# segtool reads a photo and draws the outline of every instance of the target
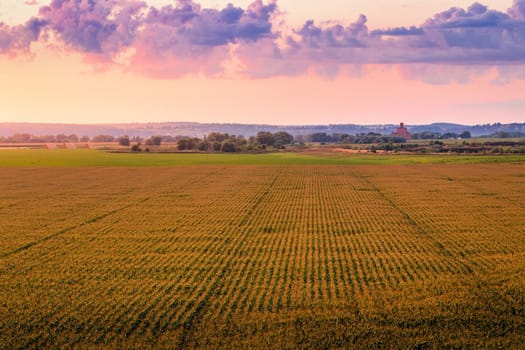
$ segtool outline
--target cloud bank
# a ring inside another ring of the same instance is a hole
[[[0,54],[11,55],[30,54],[33,42],[60,44],[67,50],[83,54],[92,62],[163,78],[171,78],[187,74],[219,75],[229,73],[259,78],[280,75],[299,75],[313,70],[319,74],[329,76],[340,74],[341,67],[348,65],[386,64],[391,65],[464,65],[485,67],[491,66],[525,65],[525,0],[515,0],[512,7],[505,12],[492,10],[479,3],[474,3],[466,9],[455,7],[433,15],[422,24],[403,27],[368,30],[366,15],[361,15],[354,23],[317,23],[311,19],[298,28],[285,29],[276,0],[266,1],[256,0],[244,9],[231,4],[219,9],[204,8],[197,2],[190,0],[175,0],[173,4],[158,8],[137,0],[53,0],[47,5],[40,7],[38,16],[13,27],[0,22]]]

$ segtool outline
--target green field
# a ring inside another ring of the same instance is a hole
[[[520,349],[525,342],[525,163],[520,156],[410,156],[348,155],[335,153],[215,154],[121,154],[87,150],[2,150],[0,158],[0,349],[183,349],[187,348],[340,349],[440,349],[445,348]]]
[[[56,150],[34,149],[22,149],[18,150],[0,150],[0,167],[31,167],[112,166],[136,167],[149,166],[225,165],[343,165],[394,164],[455,163],[463,164],[480,163],[523,162],[525,159],[524,155],[422,155],[370,154],[349,154],[326,151],[288,152],[252,154],[243,153],[237,154],[212,153],[208,154],[188,153],[120,153],[97,150]]]

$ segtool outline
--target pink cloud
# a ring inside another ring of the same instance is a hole
[[[44,20],[37,18],[32,18],[24,24],[13,26],[6,25],[0,22],[0,53],[14,55],[20,52],[28,53],[32,42],[38,40],[42,28],[46,26],[46,22]]]
[[[18,26],[0,25],[0,53],[30,52],[31,43],[51,37],[57,38],[67,49],[85,54],[91,62],[120,66],[125,70],[166,78],[174,78],[187,74],[222,75],[228,67],[234,67],[237,74],[258,78],[299,75],[311,72],[330,78],[343,74],[349,65],[357,66],[365,64],[408,65],[403,74],[407,77],[429,77],[433,74],[428,65],[456,66],[467,65],[480,66],[525,65],[525,0],[515,0],[513,6],[506,12],[492,10],[477,2],[466,9],[454,7],[436,14],[420,25],[372,30],[368,29],[366,15],[361,15],[353,22],[344,24],[334,21],[318,24],[311,20],[288,33],[279,32],[274,25],[279,14],[276,0],[265,2],[256,0],[244,8],[229,4],[221,9],[205,8],[193,0],[176,0],[174,4],[158,8],[138,0],[100,0],[96,1],[52,0],[49,4],[40,8],[39,15]],[[455,70],[447,79],[442,76],[435,82],[464,81],[471,73],[464,75]]]

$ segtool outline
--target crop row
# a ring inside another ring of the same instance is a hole
[[[2,256],[1,279],[0,331],[6,340],[0,347],[49,347],[115,344],[141,341],[168,347],[187,347],[194,332],[216,324],[227,324],[233,320],[254,320],[270,315],[295,315],[305,312],[316,314],[355,308],[356,303],[372,296],[377,298],[443,280],[458,280],[494,269],[524,251],[525,218],[519,212],[497,210],[513,206],[517,208],[525,203],[523,196],[509,192],[509,185],[498,186],[461,174],[466,169],[425,167],[259,166],[202,167],[146,169],[91,169],[46,170],[36,176],[35,198],[15,180],[28,181],[34,176],[23,169],[14,171],[6,180],[11,186],[2,193],[1,214],[13,219],[1,227],[12,238],[1,248],[10,255]],[[23,224],[25,197],[27,202],[26,210],[44,210],[27,224]],[[525,179],[511,174],[503,177],[524,190]],[[501,176],[493,167],[485,174],[495,182]],[[25,250],[14,250],[26,242],[36,242]],[[33,225],[38,228],[36,234],[26,233]]]

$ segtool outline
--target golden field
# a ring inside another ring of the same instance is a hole
[[[490,164],[320,165],[214,165],[163,167],[3,167],[0,174],[0,349],[53,348],[176,348],[401,348],[405,349],[478,348],[522,348],[525,343],[525,163]]]

